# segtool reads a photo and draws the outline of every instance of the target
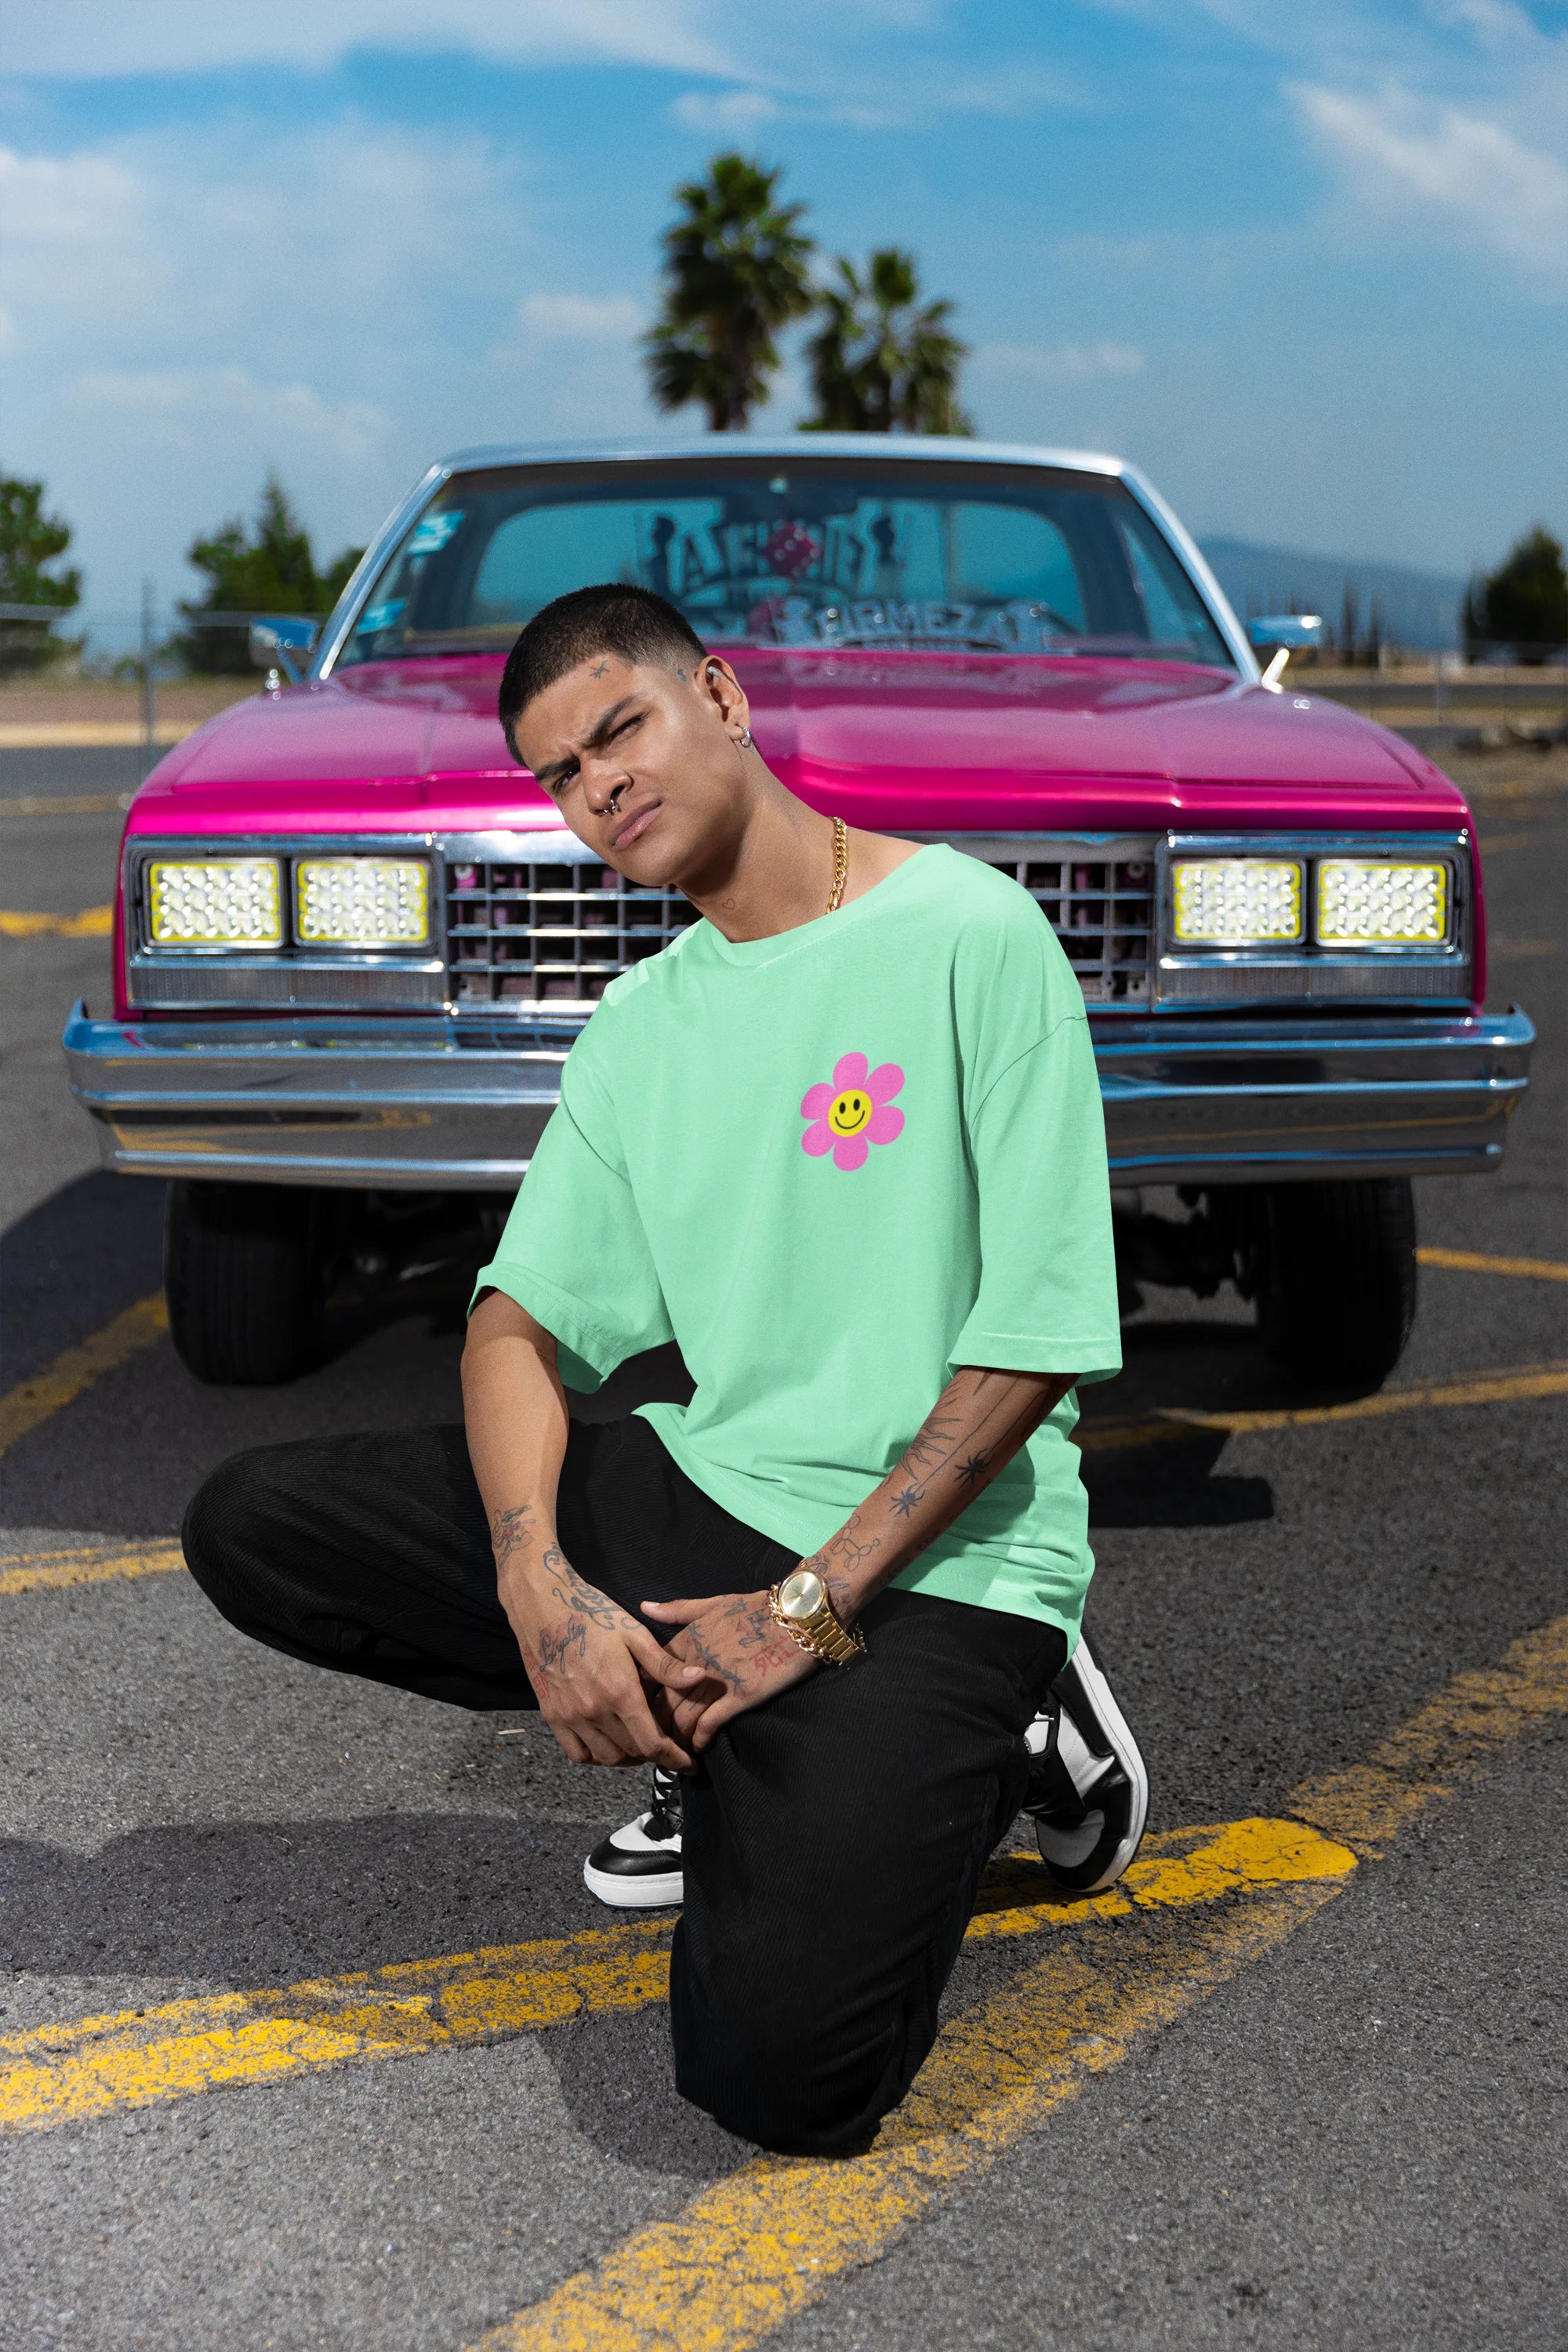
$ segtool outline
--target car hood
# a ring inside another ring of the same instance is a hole
[[[731,656],[750,695],[756,741],[776,773],[805,799],[862,824],[907,832],[1289,825],[1305,822],[1419,828],[1451,824],[1465,812],[1461,794],[1427,761],[1376,724],[1309,692],[1274,691],[1197,667],[1087,659],[905,652],[739,650]],[[232,832],[277,827],[336,833],[559,825],[553,805],[510,760],[494,714],[500,663],[479,657],[369,667],[239,704],[193,735],[153,772],[132,809],[132,829]]]

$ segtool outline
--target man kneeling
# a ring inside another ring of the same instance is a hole
[[[1138,1751],[1078,1632],[1091,1565],[1073,1430],[1078,1381],[1108,1378],[1121,1360],[1099,1085],[1080,993],[1049,925],[1019,886],[958,852],[846,828],[795,799],[762,761],[736,674],[658,596],[612,585],[562,597],[522,631],[500,690],[507,740],[593,855],[641,887],[682,889],[704,919],[613,982],[565,1062],[561,1095],[492,1263],[480,1274],[463,1364],[466,1425],[292,1444],[237,1457],[201,1488],[184,1529],[192,1573],[236,1626],[289,1654],[478,1709],[536,1705],[573,1761],[655,1767],[657,1809],[595,1851],[588,1883],[608,1900],[685,1899],[672,1954],[670,2007],[678,2088],[733,2131],[776,2151],[832,2155],[863,2147],[922,2063],[988,1854],[1022,1802],[1034,1810],[1047,1867],[1069,1890],[1109,1885],[1137,1850],[1146,1798]],[[675,1339],[696,1384],[693,1398],[596,1425],[569,1420],[565,1390],[593,1390],[627,1356]]]

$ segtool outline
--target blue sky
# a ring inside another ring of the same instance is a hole
[[[0,0],[0,464],[41,476],[76,530],[93,604],[128,604],[147,572],[167,598],[191,585],[181,557],[194,533],[253,503],[265,468],[277,468],[326,551],[364,538],[433,454],[473,442],[610,434],[651,425],[635,341],[650,314],[671,187],[725,145],[781,163],[826,255],[895,241],[916,250],[929,290],[952,296],[971,352],[965,394],[982,431],[996,437],[1112,449],[1141,463],[1195,530],[1454,572],[1493,560],[1532,520],[1568,531],[1568,0],[331,0],[285,14],[187,0]],[[804,410],[794,362],[757,423],[787,427]]]

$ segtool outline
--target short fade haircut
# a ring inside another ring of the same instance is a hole
[[[601,583],[569,592],[543,607],[523,628],[510,654],[499,689],[498,714],[511,756],[522,765],[514,733],[522,712],[534,698],[594,654],[611,653],[632,664],[651,663],[673,668],[684,657],[701,661],[708,650],[678,607],[651,591],[626,583]]]

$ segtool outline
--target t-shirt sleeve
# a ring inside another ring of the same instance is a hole
[[[981,1281],[975,1300],[952,1350],[950,1362],[1038,1372],[1076,1373],[1083,1382],[1106,1379],[1121,1370],[1121,1353],[1103,1112],[1091,1039],[1078,985],[1049,926],[1020,894],[994,949],[970,974],[975,994],[965,1116],[979,1198]]]
[[[632,1193],[609,1095],[579,1041],[563,1067],[561,1101],[546,1125],[506,1224],[495,1258],[479,1275],[474,1296],[489,1287],[504,1291],[556,1337],[561,1377],[569,1388],[593,1391],[627,1357],[668,1341],[673,1335],[657,1270]]]

